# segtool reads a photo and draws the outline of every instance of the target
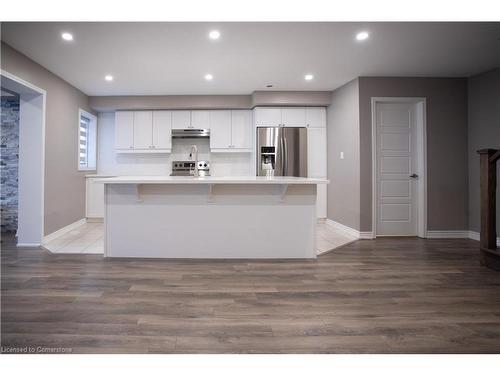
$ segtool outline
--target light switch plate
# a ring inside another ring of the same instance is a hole
[[[340,159],[344,159],[344,152],[341,151],[340,154]]]

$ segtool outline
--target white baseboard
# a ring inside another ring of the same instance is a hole
[[[458,239],[469,238],[469,231],[465,230],[456,230],[440,231],[428,230],[426,234],[426,238],[433,239]]]
[[[42,245],[39,243],[17,243],[16,246],[19,247],[39,247]]]
[[[468,234],[469,232],[468,238],[474,240],[479,241],[480,239],[480,233],[473,231],[469,231]],[[500,237],[497,237],[497,246],[499,246],[500,248]]]
[[[104,222],[104,218],[102,217],[87,217],[86,220],[87,223],[102,223]]]
[[[55,239],[62,235],[71,231],[86,223],[86,219],[84,218],[80,220],[79,220],[60,229],[48,235],[43,237],[42,244],[42,245]]]
[[[361,232],[355,229],[327,218],[325,221],[326,224],[351,236],[360,239],[373,239],[373,233],[371,232]]]
[[[358,233],[360,233],[359,239],[374,239],[375,237],[372,231],[363,231]]]

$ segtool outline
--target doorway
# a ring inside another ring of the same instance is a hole
[[[426,117],[425,98],[372,98],[372,153],[373,215],[372,220],[373,232],[375,236],[413,236],[426,237]]]
[[[44,230],[44,154],[45,126],[45,112],[46,94],[45,90],[39,88],[7,72],[0,70],[0,85],[3,90],[19,97],[17,134],[18,138],[17,176],[12,174],[4,176],[6,180],[5,183],[18,191],[2,191],[2,209],[4,208],[3,203],[6,194],[17,195],[17,228],[12,228],[16,233],[18,247],[41,246]]]

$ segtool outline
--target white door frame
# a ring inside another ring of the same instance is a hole
[[[46,116],[46,90],[43,89],[21,78],[2,69],[0,69],[0,75],[13,81],[41,95],[42,103],[41,133],[40,146],[41,153],[40,158],[40,179],[41,183],[40,190],[40,211],[39,215],[40,221],[40,233],[39,238],[34,238],[27,241],[20,240],[17,245],[18,247],[25,246],[27,247],[32,246],[40,246],[42,242],[44,234],[44,197],[45,159],[45,138]],[[21,155],[21,150],[18,151]]]
[[[379,103],[415,103],[417,106],[417,150],[418,155],[417,160],[418,171],[417,206],[417,233],[418,237],[427,238],[427,155],[426,120],[427,116],[426,109],[426,97],[371,97],[372,126],[372,231],[374,239],[377,235],[376,227],[377,221],[377,138],[376,105]]]

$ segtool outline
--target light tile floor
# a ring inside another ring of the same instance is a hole
[[[103,237],[104,235],[102,223],[85,223],[79,227],[45,244],[44,248],[54,253],[96,254],[103,254],[104,250]],[[318,255],[347,244],[356,240],[356,238],[336,229],[322,221],[317,224],[316,251]]]

